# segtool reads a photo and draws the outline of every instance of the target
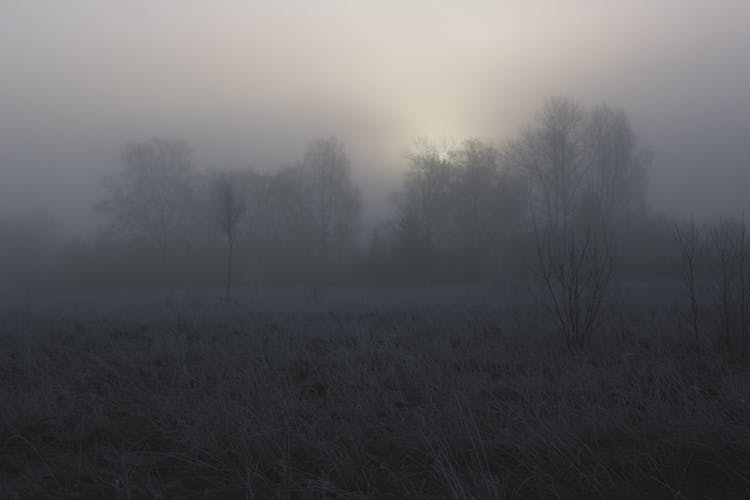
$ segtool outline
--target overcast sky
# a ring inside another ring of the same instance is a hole
[[[572,0],[315,1],[145,0],[0,0],[0,218],[40,206],[52,212],[69,228],[77,230],[90,222],[87,214],[99,194],[100,177],[117,169],[123,142],[158,137],[183,139],[192,145],[198,166],[270,168],[300,159],[309,139],[335,133],[347,144],[358,182],[373,188],[365,201],[372,211],[382,212],[387,192],[395,188],[404,166],[402,154],[414,136],[474,136],[502,144],[530,122],[546,97],[556,95],[575,98],[583,104],[607,103],[626,109],[642,142],[656,153],[651,179],[651,202],[658,210],[715,214],[750,209],[750,1],[632,0],[628,1]]]

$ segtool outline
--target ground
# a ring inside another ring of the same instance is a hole
[[[444,287],[436,289],[352,289],[331,291],[315,301],[302,289],[242,291],[232,304],[222,303],[220,291],[5,296],[0,311],[0,497],[13,498],[750,498],[750,370],[742,363],[730,362],[707,326],[704,350],[695,354],[692,333],[670,286],[652,284],[619,287],[589,349],[571,352],[560,342],[552,319],[540,305],[510,290],[488,290],[481,287]]]

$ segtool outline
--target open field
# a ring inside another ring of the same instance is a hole
[[[0,312],[0,492],[2,498],[750,498],[750,369],[728,361],[719,347],[708,347],[716,336],[707,325],[704,353],[694,354],[690,326],[681,318],[685,307],[668,284],[619,288],[616,302],[585,354],[566,351],[557,337],[552,319],[538,306],[511,293],[488,292],[475,287],[416,290],[361,289],[332,291],[320,301],[311,301],[302,289],[247,293],[230,305],[219,302],[219,293],[155,293],[4,299]]]

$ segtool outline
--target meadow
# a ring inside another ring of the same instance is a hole
[[[304,289],[243,291],[229,304],[220,301],[221,291],[122,293],[3,297],[0,313],[0,493],[3,498],[573,498],[750,498],[750,368],[722,352],[710,316],[703,320],[703,351],[695,353],[685,300],[673,284],[653,283],[618,287],[589,348],[567,350],[557,334],[553,316],[521,292],[470,287],[340,289],[313,301]]]

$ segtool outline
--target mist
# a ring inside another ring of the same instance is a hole
[[[528,123],[546,96],[562,95],[593,103],[606,102],[627,110],[641,138],[654,150],[657,160],[651,173],[650,199],[660,211],[710,213],[745,208],[741,185],[747,182],[746,140],[750,70],[744,60],[750,44],[743,22],[750,13],[744,2],[667,2],[604,6],[592,1],[551,5],[546,2],[473,2],[435,6],[419,1],[403,7],[387,2],[365,8],[341,2],[318,2],[314,7],[294,2],[275,5],[217,1],[209,10],[189,2],[134,2],[119,6],[77,1],[55,6],[10,2],[3,7],[1,60],[3,69],[0,206],[4,214],[44,207],[72,231],[81,231],[95,224],[89,209],[99,196],[99,179],[117,169],[122,143],[163,136],[187,141],[195,151],[197,165],[272,168],[297,160],[309,140],[320,135],[338,135],[349,147],[355,176],[365,192],[367,212],[383,215],[388,192],[394,190],[405,167],[403,153],[415,136],[476,137],[501,144]]]
[[[750,3],[742,0],[633,2],[506,0],[348,2],[340,0],[262,2],[170,0],[32,2],[8,0],[0,4],[0,401],[0,497],[11,498],[745,498],[750,496],[750,239],[746,214],[750,207],[750,30]]]

